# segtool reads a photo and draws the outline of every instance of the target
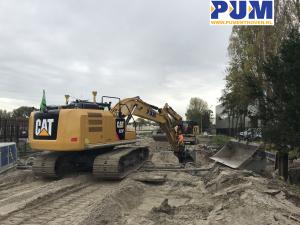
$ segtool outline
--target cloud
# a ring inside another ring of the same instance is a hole
[[[0,101],[0,108],[9,109],[26,104],[32,106],[38,106],[42,95],[42,89],[46,89],[47,103],[52,104],[63,104],[66,92],[77,98],[91,99],[91,90],[97,90],[100,95],[108,95],[124,97],[138,96],[151,103],[159,106],[167,102],[180,113],[184,114],[190,98],[197,96],[207,101],[209,105],[215,105],[224,85],[224,71],[227,60],[226,56],[228,40],[231,31],[231,27],[209,27],[208,3],[204,1],[192,0],[188,1],[158,0],[133,0],[129,1],[115,0],[105,1],[89,0],[85,1],[73,0],[24,1],[10,0],[2,0],[0,6],[0,97],[10,101]]]

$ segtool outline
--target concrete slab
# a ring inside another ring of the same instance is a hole
[[[229,141],[222,149],[213,156],[210,158],[212,159],[223,164],[235,169],[238,168],[248,161],[254,154],[258,149],[260,145],[254,143],[248,144],[244,142],[233,141]]]

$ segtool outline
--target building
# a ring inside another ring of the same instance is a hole
[[[227,114],[226,113],[222,113],[224,112],[224,106],[223,108],[222,104],[220,104],[216,106],[216,114],[215,118],[216,130],[216,134],[232,135],[233,136],[240,132],[249,128],[254,127],[252,126],[251,125],[252,120],[248,117],[245,118],[245,126],[242,131],[241,129],[241,121],[238,122],[238,124],[236,124],[236,117],[234,120],[232,125],[232,121],[230,121]],[[249,109],[252,113],[256,113],[257,111],[256,107],[250,106]],[[231,126],[230,124],[231,122]]]

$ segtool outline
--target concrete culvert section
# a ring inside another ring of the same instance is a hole
[[[222,149],[213,156],[210,158],[212,159],[223,164],[235,169],[238,168],[248,161],[254,154],[258,149],[259,145],[251,143],[252,144],[248,144],[241,142],[233,141],[229,141]]]

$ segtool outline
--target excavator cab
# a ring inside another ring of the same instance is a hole
[[[182,122],[183,126],[183,131],[184,141],[185,145],[193,145],[197,144],[197,140],[195,131],[196,129],[194,128],[198,127],[197,123],[193,121],[184,121]]]

